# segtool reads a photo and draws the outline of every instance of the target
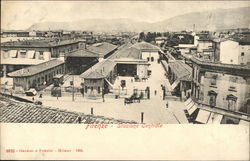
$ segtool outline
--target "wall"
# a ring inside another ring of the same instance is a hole
[[[200,90],[200,94],[201,100],[204,104],[209,105],[210,95],[209,97],[208,92],[212,90],[217,93],[216,102],[216,107],[225,108],[223,109],[228,109],[228,104],[227,95],[231,94],[237,97],[237,99],[235,107],[236,111],[239,111],[240,108],[245,105],[247,98],[250,93],[250,80],[246,80],[239,76],[230,75],[226,74],[210,72],[206,72],[204,76],[201,77],[201,84],[204,86],[201,86]],[[211,85],[211,82],[213,78],[213,75],[217,75],[216,81],[216,85]],[[229,88],[232,87],[234,88]]]
[[[141,56],[142,54],[142,59],[147,60],[148,57],[151,57],[149,58],[154,57],[154,62],[157,62],[158,58],[159,60],[159,55],[158,51],[142,51]],[[150,60],[151,62],[151,59]]]
[[[139,77],[140,78],[148,78],[148,72],[147,74],[148,69],[148,65],[140,64],[142,65],[138,64],[137,67],[137,74]]]
[[[44,85],[45,82],[47,83],[45,85],[48,85],[52,83],[53,76],[55,76],[57,74],[64,74],[64,64],[63,64],[56,67],[50,69],[46,71],[36,74],[32,76],[26,77],[19,77],[13,78],[13,84],[14,88],[21,86],[24,90],[28,90],[30,88],[39,88]],[[46,79],[47,76],[47,81]]]
[[[104,87],[104,79],[84,79],[84,92],[86,96],[91,97],[101,96],[102,95],[102,91]],[[98,87],[100,90],[100,92],[98,92]],[[93,88],[93,90],[90,89]]]
[[[239,43],[234,41],[228,40],[226,41],[221,42],[220,47],[220,61],[221,63],[230,64],[239,64]]]
[[[203,49],[208,49],[212,48],[213,44],[212,45],[212,41],[199,41],[197,49],[197,52],[201,52],[199,53],[203,52]]]
[[[240,45],[239,48],[239,57],[238,55],[239,64],[246,64],[250,62],[250,45]],[[243,53],[243,57],[242,55]]]

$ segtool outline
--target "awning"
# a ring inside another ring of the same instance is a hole
[[[250,126],[250,122],[244,120],[240,120],[239,125],[243,125],[249,127]]]
[[[211,112],[200,109],[200,110],[197,116],[196,121],[201,123],[206,124],[207,123],[210,116]]]
[[[112,87],[110,88],[114,88],[113,84],[111,84],[105,77],[105,81]]]
[[[13,58],[17,57],[17,50],[11,50],[9,51],[9,55],[12,59]]]
[[[220,124],[223,117],[223,115],[215,113],[211,113],[211,115],[207,123],[210,124]]]
[[[32,59],[34,58],[35,51],[34,50],[30,50],[28,51],[27,52],[27,58]]]
[[[187,110],[191,109],[194,105],[195,104],[192,100],[189,104],[187,104],[186,108],[187,106]]]
[[[186,106],[190,103],[191,103],[192,99],[190,98],[188,99],[184,102],[185,107]]]
[[[173,90],[177,87],[180,82],[181,81],[177,80],[171,85],[171,89]]]
[[[188,112],[190,115],[198,108],[196,104],[194,104],[189,110],[188,108]]]

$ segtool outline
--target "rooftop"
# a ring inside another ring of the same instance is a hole
[[[192,68],[183,62],[179,60],[175,60],[177,61],[169,62],[169,66],[171,69],[176,75],[179,80],[191,81],[192,80],[191,75],[192,77]]]
[[[55,108],[42,106],[38,106],[31,103],[27,103],[19,102],[0,96],[0,114],[1,112],[0,122],[7,123],[73,123],[94,124],[120,124],[125,123],[136,124],[136,122],[132,121],[118,120],[113,118],[109,118],[101,116],[89,115],[83,114],[85,113],[71,112],[66,110],[62,110]]]
[[[45,62],[46,60],[33,59],[25,58],[4,58],[6,59],[1,59],[1,64],[14,65],[35,65]]]
[[[113,54],[110,58],[111,59],[127,58],[139,59],[141,58],[141,54],[140,50],[130,46],[131,47],[125,47],[118,51]]]
[[[226,68],[227,70],[228,71],[229,71],[235,74],[244,75],[250,76],[250,66],[249,64],[245,65],[228,64],[225,64],[217,62],[210,62],[204,61],[196,57],[193,57],[190,59],[192,62],[205,67],[205,68],[209,68],[212,69],[212,68],[217,71],[221,70],[225,71]]]
[[[65,54],[66,57],[99,57],[99,54],[93,52],[86,49],[78,49],[80,50],[72,51],[70,52]]]
[[[143,41],[143,42],[136,43],[133,45],[131,46],[133,47],[140,50],[145,50],[156,51],[160,51],[160,48],[156,46],[149,43]]]
[[[11,77],[25,77],[34,75],[47,70],[62,64],[65,62],[59,59],[52,59],[52,60],[38,64],[38,65],[31,66],[15,71],[8,74]]]
[[[105,42],[101,43],[94,44],[92,45],[87,47],[88,50],[92,52],[96,53],[104,57],[104,56],[108,54],[118,48],[116,47],[118,46]]]
[[[114,67],[116,64],[116,63],[108,59],[106,59],[96,64],[80,75],[80,77],[90,79],[96,79],[105,78]]]
[[[74,39],[68,40],[58,41],[51,39],[44,39],[38,40],[40,39],[36,39],[32,40],[27,40],[11,41],[1,43],[1,47],[52,47],[61,46],[63,45],[77,43],[81,41],[85,41],[80,39],[72,40]]]

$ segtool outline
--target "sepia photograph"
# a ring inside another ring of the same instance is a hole
[[[53,139],[42,138],[36,145],[41,145],[45,142],[49,149],[28,148],[32,143],[30,142],[21,147],[21,138],[29,138],[24,134],[27,130],[46,135],[50,130],[53,137],[60,131],[59,138],[64,141],[64,134],[71,135],[76,134],[75,140],[81,138],[82,131],[89,131],[86,137],[99,139],[104,137],[98,135],[101,130],[111,140],[112,134],[121,133],[117,137],[123,134],[127,135],[122,142],[115,143],[118,147],[130,143],[126,138],[137,138],[130,135],[137,131],[135,135],[146,129],[152,130],[142,132],[142,141],[150,135],[160,136],[166,132],[165,128],[182,129],[182,134],[194,128],[207,128],[203,131],[229,130],[227,138],[242,136],[240,140],[233,140],[238,143],[234,148],[228,149],[228,154],[236,149],[239,155],[231,158],[249,160],[250,91],[250,1],[244,1],[71,1],[40,1],[2,0],[1,5],[0,101],[1,150],[2,155],[6,159],[40,159],[49,158],[52,153],[56,156],[70,152],[83,153],[86,149],[76,148],[77,141],[69,142],[75,149],[53,148]],[[137,142],[134,147],[139,154],[142,145]],[[160,140],[151,147],[164,145]],[[117,157],[110,159],[125,159],[116,153]],[[163,159],[165,153],[161,153],[157,159]],[[105,145],[109,147],[108,142],[104,142],[99,148]],[[102,143],[95,140],[96,147]],[[148,146],[154,141],[149,138]],[[224,147],[230,144],[222,141]],[[215,146],[220,141],[210,143]],[[20,133],[19,139],[14,133]],[[192,145],[185,143],[186,148]],[[240,154],[238,146],[242,147]],[[8,136],[14,136],[13,140]],[[107,155],[101,154],[107,159]],[[215,153],[220,154],[220,150]]]

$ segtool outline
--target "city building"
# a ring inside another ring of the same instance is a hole
[[[31,88],[35,88],[35,89],[39,90],[51,84],[54,76],[57,74],[64,74],[65,72],[65,68],[64,61],[55,58],[37,65],[31,66],[12,72],[7,75],[12,78],[13,78],[13,86],[14,90],[19,90],[23,91],[28,90]]]
[[[136,43],[130,47],[132,47],[138,49],[141,53],[141,59],[148,60],[150,62],[157,62],[159,58],[160,53],[163,53],[160,48],[149,43],[142,41],[144,42]]]
[[[155,40],[156,44],[159,46],[164,43],[166,42],[167,38],[168,37],[156,37]]]
[[[216,43],[216,54],[220,56],[217,56],[218,61],[225,64],[247,64],[247,62],[250,62],[250,42],[244,42],[235,40],[231,40],[230,39],[226,40],[222,40]]]
[[[83,79],[84,92],[85,90],[84,96],[96,98],[101,96],[104,94],[109,92],[112,87],[113,89],[113,84],[117,76],[123,76],[136,77],[140,80],[147,79],[149,75],[149,71],[148,71],[150,63],[156,62],[159,58],[159,52],[162,52],[159,48],[155,46],[145,42],[140,42],[142,43],[132,44],[128,43],[119,48],[116,52],[106,59],[96,64],[79,76]]]
[[[0,76],[2,77],[6,77],[8,73],[21,69],[28,66],[35,65],[48,61],[52,58],[55,58],[62,57],[67,53],[71,51],[74,51],[82,48],[86,48],[85,45],[84,41],[80,40],[73,40],[57,41],[53,41],[50,39],[44,39],[42,40],[31,40],[13,41],[2,43],[1,44],[1,64],[0,68],[1,72]]]
[[[186,103],[187,109],[190,115],[196,123],[225,123],[238,124],[246,121],[250,122],[250,67],[247,65],[237,65],[217,63],[207,62],[197,58],[193,57],[191,60],[193,64],[192,79],[192,99],[189,99]]]
[[[99,61],[101,61],[107,58],[115,52],[117,48],[117,46],[109,43],[104,42],[102,43],[94,44],[90,46],[77,50],[72,51],[65,54],[66,67],[68,71],[74,74],[80,74],[82,73],[91,66]]]
[[[170,82],[172,91],[171,92],[175,95],[181,98],[181,100],[185,100],[188,97],[190,97],[191,84],[192,78],[192,68],[180,60],[174,60],[176,61],[171,61],[168,63],[168,67],[167,74],[169,81]]]

